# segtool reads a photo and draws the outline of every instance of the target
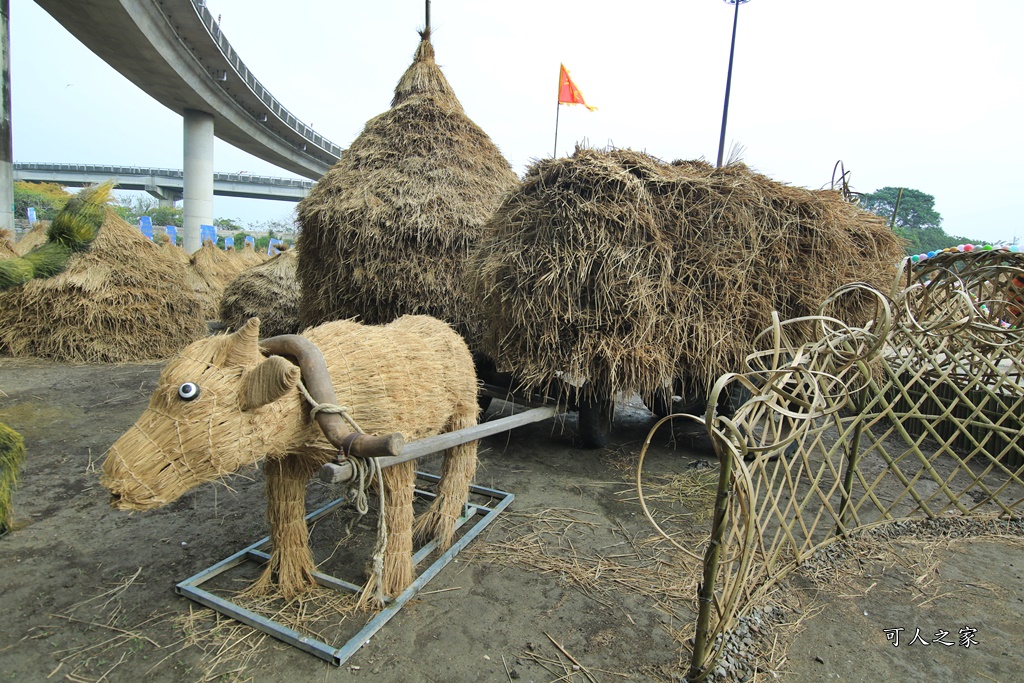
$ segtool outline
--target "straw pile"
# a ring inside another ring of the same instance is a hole
[[[200,249],[193,254],[191,258],[192,266],[217,293],[221,294],[234,278],[247,267],[245,263],[220,249],[212,241],[205,241]]]
[[[17,484],[19,469],[24,459],[25,451],[21,435],[0,422],[0,536],[12,529],[14,525],[12,496]]]
[[[297,250],[291,249],[282,252],[264,263],[249,268],[241,273],[226,289],[220,302],[219,319],[229,329],[239,329],[249,319],[255,317],[261,319],[261,333],[267,337],[285,334],[296,334],[299,330],[299,288],[296,274]]]
[[[258,265],[264,263],[268,258],[264,255],[256,252],[254,248],[250,243],[246,242],[242,247],[236,247],[234,256],[239,259],[248,266]]]
[[[14,244],[11,240],[12,234],[8,231],[4,230],[0,230],[0,259],[15,257],[19,255],[15,249]]]
[[[481,237],[483,224],[496,209],[503,194],[517,184],[516,174],[487,135],[469,119],[435,60],[428,32],[423,33],[412,64],[396,86],[391,108],[368,122],[359,136],[298,206],[300,256],[297,273],[302,290],[301,321],[303,327],[352,316],[373,324],[386,323],[404,314],[426,314],[450,322],[474,347],[475,305],[462,284],[464,263],[469,249]]]
[[[180,247],[166,240],[160,247],[161,253],[167,258],[174,262],[182,264],[188,264],[191,260],[189,255]]]
[[[620,391],[647,397],[679,380],[704,388],[724,372],[739,371],[757,333],[769,325],[773,308],[785,319],[814,313],[830,291],[845,283],[862,280],[888,292],[903,252],[886,221],[843,200],[837,191],[799,189],[772,180],[737,162],[719,170],[702,161],[665,162],[636,151],[577,149],[573,157],[535,162],[518,190],[508,196],[485,229],[487,235],[470,257],[467,270],[482,302],[485,337],[483,350],[527,386],[546,389],[558,372],[586,382],[582,393],[608,397]],[[850,300],[850,310],[834,312],[854,317],[865,314]]]
[[[187,287],[202,303],[202,317],[206,320],[214,320],[217,316],[218,303],[221,293],[220,289],[211,285],[192,264],[192,257],[182,248],[168,241],[159,246],[159,253],[167,260],[179,266],[186,266],[181,270]]]
[[[22,256],[45,243],[47,240],[48,221],[36,221],[31,230],[23,235],[13,246],[18,255]]]
[[[0,262],[0,290],[20,285],[34,278],[47,278],[63,271],[72,255],[89,249],[99,230],[106,212],[106,207],[113,185],[111,181],[84,189],[66,203],[64,208],[46,230],[45,240],[23,254]]]
[[[68,256],[63,271],[51,277],[37,278],[0,292],[0,352],[15,356],[33,356],[73,362],[123,362],[166,358],[206,332],[201,302],[189,288],[181,268],[161,256],[158,247],[102,204],[97,219],[102,225],[88,249]],[[74,210],[75,202],[70,201],[61,214]]]

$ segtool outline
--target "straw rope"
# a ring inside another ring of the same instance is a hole
[[[840,288],[823,306],[818,317],[778,321],[760,335],[743,374],[722,376],[710,391],[709,405],[739,383],[751,397],[729,418],[710,412],[699,420],[708,429],[720,463],[718,500],[711,535],[704,550],[704,579],[688,681],[703,681],[714,668],[733,624],[786,576],[820,549],[858,530],[917,517],[1019,517],[1024,488],[1024,332],[1018,325],[1024,311],[1024,254],[995,250],[970,253],[945,253],[916,266],[905,265],[888,295],[860,284]],[[832,310],[850,310],[841,299],[872,296],[875,314],[860,322],[844,322],[827,314]],[[809,322],[817,332],[812,341],[790,330],[806,330]],[[643,451],[636,484],[642,497]]]
[[[358,603],[361,608],[371,605],[380,606],[385,604],[385,589],[383,581],[385,570],[384,566],[388,537],[386,517],[386,499],[383,475],[378,458],[349,458],[342,454],[354,466],[357,477],[346,488],[345,495],[352,501],[357,512],[361,517],[369,511],[367,491],[371,482],[376,481],[379,507],[377,538],[371,561],[370,575],[360,594]],[[361,434],[366,433],[349,413],[349,407],[315,401],[301,380],[297,384],[301,393],[312,406],[310,416],[312,420],[321,412],[341,415],[353,430]]]

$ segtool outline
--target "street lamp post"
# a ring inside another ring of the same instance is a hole
[[[734,5],[735,9],[727,77],[719,147],[716,167],[721,167],[723,162],[724,146],[725,140],[727,116],[731,86],[731,79],[733,64],[739,5],[747,2],[750,0],[723,0],[728,4]]]

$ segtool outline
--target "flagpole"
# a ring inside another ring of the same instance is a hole
[[[556,123],[554,143],[554,147],[553,158],[557,158],[557,142],[559,121],[560,107],[561,102],[556,102]]]

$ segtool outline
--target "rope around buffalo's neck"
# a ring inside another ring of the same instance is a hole
[[[320,412],[338,414],[350,425],[352,429],[360,433],[365,433],[351,416],[348,407],[334,404],[324,403],[320,403],[315,400],[300,379],[297,385],[300,391],[312,407],[311,410],[311,419],[315,419]]]
[[[345,496],[351,501],[360,516],[365,515],[368,511],[368,500],[367,491],[373,475],[376,471],[366,460],[358,458],[348,458],[353,467],[355,476],[350,481],[345,490]],[[317,402],[309,392],[300,379],[297,386],[302,394],[312,407],[310,413],[311,419],[315,420],[318,413],[338,414],[345,420],[354,431],[365,435],[364,431],[349,413],[348,407],[334,404]],[[383,498],[381,505],[383,514]],[[369,460],[376,462],[373,458]]]
[[[371,597],[379,605],[383,605],[385,600],[383,588],[384,556],[387,543],[387,527],[385,515],[386,503],[382,469],[377,458],[359,458],[353,457],[348,459],[354,469],[355,476],[350,485],[346,487],[345,495],[352,501],[359,516],[365,515],[369,510],[367,491],[371,482],[376,478],[379,504],[379,511],[377,541],[372,559],[372,570],[370,579],[363,590],[364,597]],[[366,433],[351,416],[346,406],[317,402],[308,391],[300,379],[297,385],[300,391],[312,407],[310,414],[312,420],[321,412],[340,415],[357,433]]]

